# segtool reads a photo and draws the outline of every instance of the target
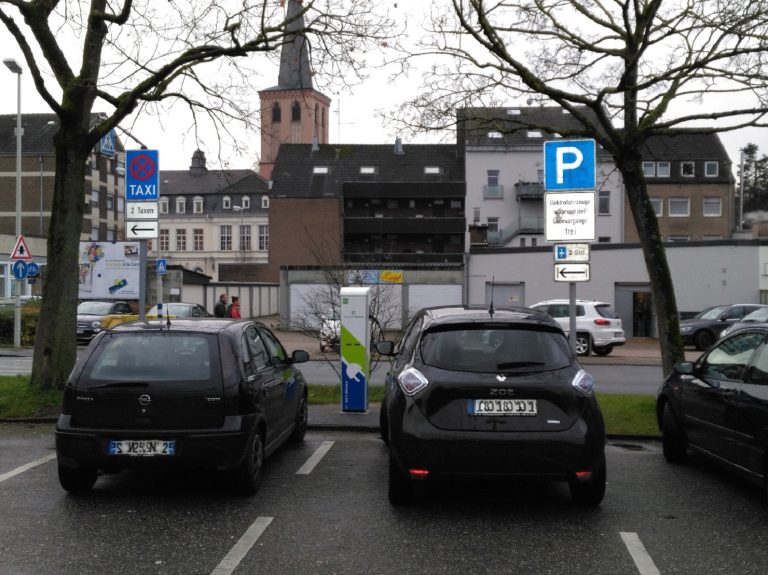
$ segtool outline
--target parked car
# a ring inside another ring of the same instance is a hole
[[[671,462],[683,462],[689,450],[694,450],[718,462],[723,463],[739,474],[768,489],[768,436],[765,432],[768,427],[768,325],[753,325],[724,338],[696,361],[678,363],[671,374],[664,381],[657,398],[656,415],[662,435],[664,457]]]
[[[125,323],[98,335],[83,353],[65,385],[63,407],[55,430],[59,480],[65,490],[76,493],[90,490],[100,473],[112,473],[128,468],[151,469],[180,469],[204,466],[231,471],[240,489],[253,494],[259,487],[264,459],[286,441],[302,441],[307,427],[307,384],[296,364],[309,360],[307,351],[297,350],[290,357],[273,333],[264,325],[250,320],[172,320]]]
[[[744,316],[740,321],[736,321],[732,323],[721,332],[720,337],[723,337],[743,328],[752,326],[757,323],[764,323],[768,324],[768,306],[764,306],[753,311]]]
[[[108,316],[117,315],[121,316],[125,315],[129,315],[133,313],[130,304],[124,301],[108,301],[88,300],[80,303],[77,308],[77,340],[80,342],[88,342],[99,333],[104,330],[103,321]]]
[[[394,505],[412,502],[418,483],[451,476],[508,477],[537,477],[568,482],[574,501],[595,506],[603,500],[606,480],[605,435],[602,413],[594,396],[594,379],[579,366],[562,330],[549,315],[528,308],[498,308],[494,310],[471,306],[446,306],[421,309],[407,325],[397,351],[393,341],[376,342],[378,353],[395,358],[386,378],[384,396],[380,412],[380,429],[383,440],[389,445],[389,499]]]
[[[592,352],[600,356],[609,355],[616,346],[624,345],[626,341],[621,319],[616,315],[610,303],[599,301],[576,300],[576,351],[578,355],[587,356]],[[554,299],[536,303],[530,308],[542,310],[552,316],[558,323],[568,336],[570,332],[570,301],[566,299]]]
[[[713,306],[705,309],[693,318],[680,321],[680,332],[685,345],[691,345],[700,351],[704,351],[713,345],[720,337],[723,331],[733,323],[741,320],[750,313],[765,306],[758,304],[731,304]]]
[[[172,302],[163,304],[163,317],[187,318],[196,317],[213,317],[203,306],[193,303]],[[157,318],[159,310],[157,304],[147,312],[146,317],[153,319]]]

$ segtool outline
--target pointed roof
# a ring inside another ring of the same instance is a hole
[[[305,36],[299,33],[291,33],[286,36],[286,40],[282,47],[278,80],[278,85],[269,90],[313,89],[308,47],[308,42]],[[288,0],[287,18],[290,22],[287,29],[292,32],[304,29],[305,25],[303,15],[296,17],[303,11],[302,0]]]

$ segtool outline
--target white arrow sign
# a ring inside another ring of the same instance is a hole
[[[126,239],[156,239],[158,236],[158,222],[156,221],[128,221],[126,224]]]
[[[588,263],[571,263],[569,264],[555,264],[555,281],[566,282],[582,282],[589,281],[590,277],[590,267]]]

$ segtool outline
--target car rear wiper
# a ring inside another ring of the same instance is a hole
[[[118,381],[116,382],[112,382],[106,383],[91,387],[88,389],[118,388],[119,387],[148,387],[150,383],[146,382],[122,381]]]
[[[520,361],[522,362],[508,362],[497,364],[497,369],[501,370],[521,367],[542,366],[546,363],[542,362]]]

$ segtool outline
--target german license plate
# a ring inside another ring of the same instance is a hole
[[[470,415],[479,416],[489,415],[494,416],[533,416],[537,415],[537,400],[531,399],[477,399],[470,400],[468,406]]]
[[[109,440],[109,455],[134,456],[171,456],[175,455],[175,440]]]
[[[614,332],[614,337],[618,337],[619,338],[624,336],[624,333],[621,331],[617,332]]]

